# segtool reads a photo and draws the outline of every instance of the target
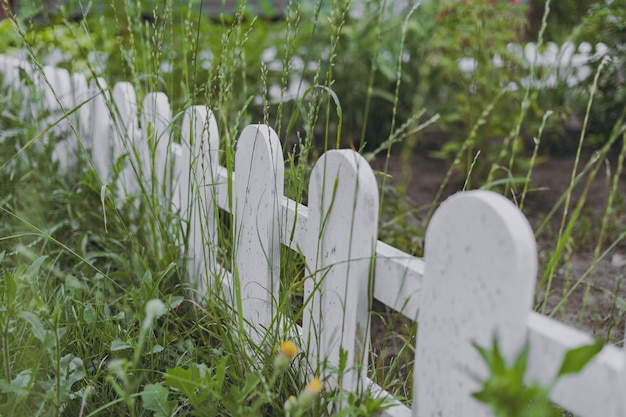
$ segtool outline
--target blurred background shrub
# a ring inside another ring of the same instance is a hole
[[[525,43],[538,40],[545,1],[533,0],[526,3],[501,0],[434,0],[416,1],[355,0],[351,2],[257,1],[240,8],[229,2],[191,1],[94,1],[68,0],[63,2],[35,1],[18,3],[18,14],[30,52],[45,62],[105,77],[110,83],[122,80],[132,81],[139,94],[157,90],[166,92],[177,110],[196,102],[207,102],[232,128],[267,117],[283,121],[281,134],[296,142],[309,104],[324,91],[333,91],[336,103],[318,98],[317,105],[342,108],[339,121],[336,111],[320,111],[314,136],[320,146],[341,127],[340,146],[381,150],[399,141],[407,154],[417,149],[432,156],[458,162],[459,169],[468,169],[478,151],[477,173],[496,162],[503,150],[525,154],[547,110],[554,113],[545,129],[546,149],[556,153],[574,148],[584,117],[590,84],[602,58],[595,60],[587,77],[574,86],[562,79],[548,89],[527,88],[530,82],[549,78],[551,69],[537,67],[533,73],[524,51]],[[539,52],[546,52],[546,42],[605,43],[612,58],[600,77],[599,88],[590,116],[590,146],[602,143],[625,103],[624,78],[626,15],[623,1],[552,1]],[[8,20],[0,22],[0,53],[24,54],[24,42],[16,37]],[[435,115],[441,115],[437,122],[422,130],[416,128]]]

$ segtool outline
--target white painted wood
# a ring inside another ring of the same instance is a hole
[[[0,70],[3,76],[3,87],[11,87],[10,91],[11,90],[18,89],[21,85],[19,77],[19,69],[22,64],[23,66],[23,61],[16,58],[0,54]]]
[[[187,267],[190,287],[196,299],[201,300],[207,297],[209,291],[218,291],[210,285],[217,279],[219,269],[216,260],[218,250],[216,189],[215,187],[217,175],[219,140],[217,125],[212,112],[206,106],[193,106],[187,110],[183,119],[181,145],[178,149],[179,155],[175,161],[175,176],[173,180],[175,189],[174,208],[179,210],[183,219],[188,219],[187,229],[183,231],[186,244]]]
[[[374,291],[374,297],[409,318],[415,320],[419,305],[415,296],[420,290],[424,268],[424,263],[422,259],[404,253],[378,240],[376,247],[376,276],[382,276],[382,279],[375,280]],[[281,209],[284,232],[281,236],[281,243],[302,254],[306,245],[307,228],[309,212],[307,207],[285,197],[281,200]],[[226,168],[219,166],[218,170],[217,203],[222,210],[230,211],[227,184],[228,174]],[[233,177],[232,182],[235,188],[237,180]]]
[[[624,416],[624,392],[626,387],[624,383],[625,359],[623,351],[608,344],[587,366],[581,373],[562,378],[556,385],[550,396],[554,401],[580,417],[611,416]],[[529,342],[529,364],[527,374],[527,381],[537,381],[545,385],[551,382],[558,370],[564,356],[568,350],[593,342],[593,338],[587,334],[557,321],[533,312],[529,318],[528,325],[530,329]]]
[[[43,69],[44,78],[40,80],[42,83],[41,87],[44,93],[44,97],[46,109],[54,114],[53,121],[60,119],[63,115],[62,110],[69,111],[73,105],[73,99],[71,82],[71,78],[69,73],[66,69],[49,66],[44,66]]]
[[[103,184],[109,184],[112,178],[112,149],[113,141],[111,135],[111,118],[107,102],[110,102],[110,95],[108,91],[106,80],[99,78],[90,82],[90,91],[95,96],[90,103],[90,114],[91,116],[89,125],[91,129],[92,159],[95,167]]]
[[[72,108],[80,106],[71,117],[70,119],[78,136],[76,139],[80,142],[85,149],[91,149],[92,145],[90,135],[91,128],[90,123],[91,118],[89,100],[90,96],[90,92],[86,77],[81,73],[73,73],[71,77]]]
[[[36,77],[34,76],[31,64],[18,58],[0,55],[0,70],[3,74],[3,86],[8,88],[8,96],[11,97],[15,92],[21,95],[24,101],[25,106],[22,108],[22,112],[25,117],[33,117],[32,109],[34,105],[34,101],[29,98],[30,89],[29,86],[22,82],[22,76],[20,73],[29,78],[34,82]]]
[[[490,346],[494,333],[498,336],[503,355],[511,360],[522,347],[526,338],[526,330],[536,277],[537,261],[535,240],[528,222],[515,206],[502,196],[486,191],[470,191],[453,196],[443,203],[433,217],[426,232],[425,249],[426,266],[423,286],[419,296],[420,305],[414,375],[415,385],[414,416],[464,416],[468,417],[491,416],[489,410],[470,397],[472,393],[480,387],[473,377],[486,377],[486,367],[471,343],[475,342],[482,346]]]
[[[78,141],[75,135],[71,134],[72,130],[70,124],[70,119],[65,116],[73,108],[73,102],[72,85],[70,75],[66,69],[49,66],[43,66],[43,77],[38,77],[44,96],[44,107],[42,110],[46,116],[42,128],[46,128],[50,126],[54,126],[50,132],[53,136],[56,142],[52,156],[52,160],[59,163],[59,169],[64,172],[68,172],[71,167],[75,166],[78,147]]]
[[[374,297],[386,305],[401,313],[411,320],[417,321],[418,308],[417,297],[421,288],[424,271],[424,262],[420,259],[407,254],[378,240],[376,247],[375,279],[374,284]]]
[[[281,234],[281,243],[295,251],[303,254],[303,249],[306,244],[306,235],[307,233],[306,226],[308,215],[308,208],[286,197],[283,197],[281,203],[281,223],[283,226],[283,231]]]
[[[115,164],[120,164],[120,158],[124,158],[124,162],[120,167],[116,184],[118,207],[122,206],[126,198],[135,196],[140,188],[139,178],[142,174],[139,166],[141,157],[137,158],[136,150],[144,148],[141,143],[138,127],[138,113],[136,93],[132,85],[127,82],[120,82],[115,84],[112,95],[114,107],[113,112],[113,159]]]
[[[281,145],[277,135],[269,126],[260,124],[246,127],[238,139],[235,157],[235,171],[238,179],[234,188],[235,259],[236,271],[234,277],[238,281],[241,300],[241,312],[253,339],[259,341],[263,339],[273,322],[278,301],[280,278],[280,209],[284,188],[284,164]]]
[[[170,198],[170,191],[167,185],[170,182],[168,178],[167,171],[170,167],[166,162],[168,158],[168,151],[170,143],[170,125],[172,121],[172,113],[167,96],[161,92],[156,93],[149,93],[144,97],[141,121],[142,130],[147,143],[145,150],[148,151],[144,156],[143,169],[147,179],[151,180],[149,191],[158,195],[162,196],[162,204],[165,205]]]
[[[367,369],[369,346],[369,306],[373,267],[371,259],[376,249],[379,198],[377,185],[373,172],[363,157],[351,150],[335,150],[326,152],[314,166],[309,186],[309,212],[307,228],[308,240],[305,250],[308,278],[305,282],[305,309],[303,320],[305,344],[309,349],[309,360],[313,367],[326,361],[328,371],[339,366],[341,349],[347,354],[346,368],[337,381],[344,390],[353,391],[362,388]],[[332,376],[336,376],[336,372],[328,372]]]

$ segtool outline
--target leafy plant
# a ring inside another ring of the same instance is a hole
[[[600,351],[604,344],[599,341],[570,350],[566,352],[558,371],[550,383],[546,387],[534,381],[527,385],[525,379],[528,362],[528,344],[523,348],[511,364],[507,364],[506,360],[500,350],[497,337],[493,337],[491,348],[482,347],[475,343],[473,344],[486,364],[489,371],[489,376],[481,382],[481,389],[471,395],[478,401],[490,407],[496,417],[558,417],[562,415],[561,409],[550,401],[550,394],[554,386],[561,377],[581,372],[585,367]]]

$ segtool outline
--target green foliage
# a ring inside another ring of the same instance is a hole
[[[544,31],[544,39],[547,41],[554,41],[560,44],[567,40],[571,34],[573,28],[580,24],[591,7],[604,7],[606,2],[601,0],[560,0],[551,2],[550,6],[551,10],[547,20],[547,26]],[[530,0],[529,27],[529,36],[531,40],[536,39],[541,28],[542,18],[545,4],[545,0]],[[614,1],[613,3],[619,3]]]
[[[209,370],[205,364],[193,364],[187,369],[180,367],[169,369],[165,373],[163,385],[184,396],[189,403],[193,408],[193,415],[198,416],[211,416],[216,415],[222,394],[221,393],[225,375],[226,360],[222,359],[216,370]]]
[[[451,133],[452,139],[446,143],[436,155],[450,159],[458,159],[457,155],[461,153],[462,168],[468,169],[477,149],[482,153],[477,163],[484,175],[485,163],[495,160],[497,154],[504,145],[501,141],[511,131],[514,121],[514,114],[519,110],[523,95],[522,85],[518,84],[525,71],[519,57],[506,46],[510,43],[518,43],[524,28],[526,8],[507,1],[480,0],[476,1],[451,1],[441,2],[435,14],[437,25],[430,35],[426,55],[421,59],[419,92],[416,96],[416,106],[425,106],[443,115],[437,125]]]
[[[169,390],[161,384],[146,384],[141,393],[141,397],[143,406],[147,411],[154,411],[153,417],[169,417],[173,416],[178,405],[177,401],[168,400]]]
[[[528,364],[528,345],[524,347],[509,366],[500,350],[497,337],[493,337],[491,348],[481,347],[475,343],[473,344],[487,366],[489,374],[487,378],[481,381],[481,390],[472,394],[475,399],[490,407],[496,417],[558,417],[562,415],[561,409],[550,402],[549,396],[554,386],[559,379],[564,376],[581,372],[584,368],[600,351],[605,345],[599,341],[567,351],[557,373],[549,385],[545,386],[533,381],[528,385],[525,381],[526,372]]]
[[[497,342],[494,338],[492,349],[488,350],[475,345],[489,369],[490,375],[483,383],[481,390],[472,394],[475,399],[484,404],[489,405],[496,417],[519,417],[524,416],[541,417],[560,417],[560,411],[550,403],[548,396],[550,390],[535,383],[525,386],[524,379],[528,356],[528,349],[524,347],[511,366],[507,367],[505,360],[499,350]]]
[[[581,25],[581,30],[576,40],[591,42],[593,44],[600,42],[609,47],[607,52],[611,60],[603,71],[598,83],[598,88],[594,105],[591,110],[589,130],[592,142],[597,146],[605,142],[618,119],[622,110],[626,104],[626,89],[623,82],[626,71],[626,15],[624,1],[613,1],[608,4],[595,4],[591,7]],[[595,70],[602,64],[599,59],[593,66]]]
[[[567,375],[580,373],[591,360],[602,350],[604,343],[600,341],[597,341],[588,345],[584,345],[567,351],[557,374],[556,379],[560,378]]]

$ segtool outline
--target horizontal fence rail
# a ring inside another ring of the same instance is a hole
[[[275,327],[279,292],[281,244],[302,254],[306,262],[305,304],[300,344],[308,354],[311,370],[325,371],[317,366],[325,359],[330,368],[338,366],[341,349],[348,354],[347,372],[340,380],[329,378],[347,392],[370,388],[375,395],[388,397],[393,405],[382,416],[489,416],[491,412],[470,397],[478,387],[471,375],[486,376],[486,370],[471,342],[488,346],[494,333],[499,336],[504,354],[510,361],[526,342],[529,346],[528,381],[551,382],[566,351],[592,342],[592,336],[532,311],[532,296],[536,280],[537,252],[532,230],[521,212],[506,198],[488,191],[469,191],[452,196],[436,211],[426,233],[424,259],[411,256],[378,240],[378,188],[371,168],[358,153],[348,150],[327,151],[315,164],[310,180],[307,207],[284,196],[284,163],[280,139],[268,125],[250,125],[241,132],[234,157],[234,171],[218,165],[219,133],[215,117],[206,106],[192,106],[175,121],[166,94],[148,93],[139,107],[133,85],[118,82],[111,90],[103,79],[90,80],[54,67],[41,68],[13,58],[0,56],[0,69],[7,94],[18,94],[25,99],[24,112],[40,121],[45,140],[56,140],[54,159],[65,168],[72,166],[79,152],[87,152],[103,184],[111,187],[119,205],[133,202],[134,197],[157,189],[163,208],[176,210],[187,227],[179,239],[186,243],[189,283],[199,300],[220,292],[241,303],[248,335],[260,344]],[[393,398],[368,378],[370,289],[373,297],[413,321],[419,321],[413,378],[415,389],[412,409]],[[608,344],[581,373],[560,379],[552,393],[553,401],[581,417],[626,416],[625,352]],[[227,271],[218,263],[218,208],[231,214],[235,237],[233,270]],[[24,73],[33,80],[34,90],[22,83]]]

